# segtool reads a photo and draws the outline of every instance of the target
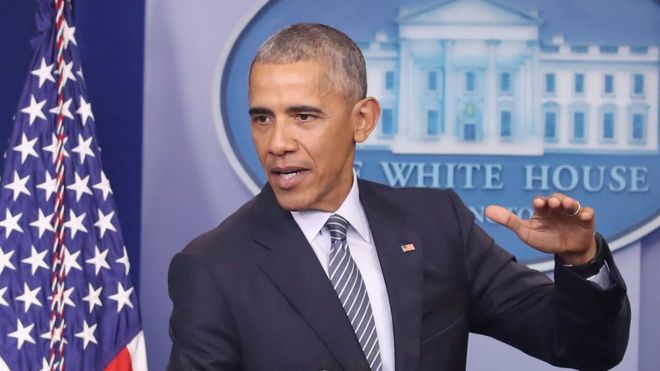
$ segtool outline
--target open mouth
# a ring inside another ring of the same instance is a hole
[[[298,167],[276,167],[271,169],[271,174],[274,175],[272,178],[277,186],[284,189],[293,187],[300,182],[305,174],[309,172],[309,170],[304,168]]]

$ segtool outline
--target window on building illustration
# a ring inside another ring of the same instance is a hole
[[[511,93],[511,74],[508,72],[504,72],[500,74],[499,88],[501,93]]]
[[[541,45],[541,51],[547,53],[558,53],[559,51],[559,46],[555,45]]]
[[[588,47],[586,46],[571,46],[571,52],[581,54],[588,53]]]
[[[604,93],[607,94],[613,94],[614,90],[614,76],[610,74],[606,74],[604,77]]]
[[[618,51],[618,47],[616,46],[600,46],[599,50],[600,50],[601,53],[606,54],[616,54]]]
[[[429,71],[427,77],[427,87],[429,91],[436,91],[437,89],[437,72],[435,71]]]
[[[631,46],[630,48],[630,52],[633,54],[647,54],[648,52],[648,47],[644,46]]]
[[[582,141],[586,139],[585,126],[585,113],[580,111],[573,112],[573,139],[577,141]]]
[[[464,126],[464,140],[467,141],[476,141],[476,124],[474,123],[465,123]]]
[[[385,74],[385,89],[388,90],[394,90],[395,80],[395,76],[393,71],[386,71]]]
[[[544,117],[544,122],[545,132],[544,136],[547,141],[552,141],[557,139],[557,126],[556,128],[557,120],[557,111],[546,111]]]
[[[439,120],[438,110],[428,110],[427,113],[427,134],[430,136],[436,136],[440,133],[440,129]]]
[[[579,94],[583,94],[584,92],[584,81],[585,77],[584,74],[575,74],[574,81],[574,93]]]
[[[545,92],[548,93],[555,93],[555,74],[551,73],[547,73],[549,74],[545,74]]]
[[[639,96],[644,95],[644,76],[641,74],[636,74],[634,75],[633,76],[633,95]]]
[[[509,110],[502,110],[500,113],[500,133],[501,137],[506,138],[510,138],[512,135],[512,112]]]
[[[634,113],[632,116],[632,137],[633,141],[639,142],[645,140],[645,130],[644,115],[641,113]]]
[[[602,123],[603,127],[602,129],[603,135],[603,139],[608,140],[613,140],[614,138],[614,112],[604,112],[602,117],[603,121]]]
[[[469,92],[474,92],[476,89],[476,76],[475,72],[471,71],[467,71],[469,72],[466,72],[466,91]]]
[[[386,108],[382,110],[382,119],[381,117],[382,131],[383,135],[389,136],[394,135],[396,130],[394,122],[394,113],[392,109]]]

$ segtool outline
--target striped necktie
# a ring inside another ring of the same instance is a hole
[[[377,334],[367,291],[359,270],[348,249],[346,233],[349,222],[338,214],[332,214],[324,226],[330,231],[331,241],[329,272],[330,280],[344,308],[361,346],[372,371],[382,370]]]

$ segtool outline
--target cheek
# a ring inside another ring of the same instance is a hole
[[[252,139],[254,146],[255,149],[259,157],[263,157],[262,156],[266,151],[265,152],[266,146],[265,148],[266,139],[264,134],[263,133],[259,133],[254,130],[252,130]]]

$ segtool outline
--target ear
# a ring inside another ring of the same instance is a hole
[[[354,106],[352,111],[354,118],[354,140],[356,143],[360,143],[364,142],[375,128],[379,118],[381,109],[378,101],[373,97],[366,97],[357,102]]]

